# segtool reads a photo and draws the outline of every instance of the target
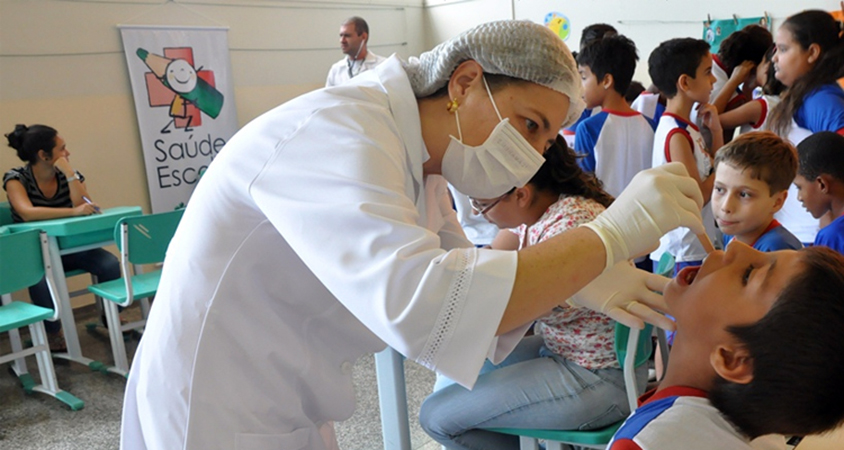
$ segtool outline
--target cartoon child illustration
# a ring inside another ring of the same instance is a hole
[[[189,61],[179,58],[169,58],[150,53],[146,50],[139,48],[136,52],[137,56],[145,63],[152,73],[164,86],[175,94],[170,102],[169,115],[171,119],[160,132],[165,133],[170,133],[170,126],[174,125],[178,128],[184,128],[185,132],[192,131],[191,125],[201,125],[198,114],[191,114],[191,104],[212,118],[218,117],[222,108],[224,97],[215,87],[198,74],[202,71],[194,68]]]

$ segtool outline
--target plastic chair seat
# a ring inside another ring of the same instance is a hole
[[[486,430],[504,434],[528,437],[553,441],[561,441],[569,444],[592,445],[606,445],[624,422],[618,422],[607,427],[594,430],[579,431],[527,429],[505,428],[490,428]]]
[[[118,304],[127,302],[127,294],[124,277],[118,279],[93,285],[88,288],[91,292],[102,297],[102,298]],[[131,281],[134,299],[150,297],[156,293],[161,275],[161,271],[157,270],[152,272],[140,274],[132,276]]]
[[[53,317],[53,310],[28,303],[16,301],[4,306],[0,306],[0,332],[5,332],[32,324]]]

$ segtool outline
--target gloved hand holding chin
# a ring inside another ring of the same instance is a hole
[[[664,329],[671,330],[675,328],[675,323],[657,311],[667,311],[667,306],[661,293],[670,280],[662,276],[646,272],[636,268],[628,261],[623,261],[616,264],[586,286],[568,300],[569,305],[586,307],[605,314],[628,327],[642,329],[645,321]]]

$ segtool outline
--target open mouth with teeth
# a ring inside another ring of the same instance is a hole
[[[700,266],[690,266],[682,269],[678,274],[676,278],[681,285],[691,285],[694,281],[700,269]]]

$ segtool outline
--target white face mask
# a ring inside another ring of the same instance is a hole
[[[459,138],[451,137],[451,141],[444,154],[442,164],[442,175],[458,191],[472,198],[490,199],[500,196],[515,187],[524,187],[536,173],[544,161],[544,157],[509,123],[509,119],[502,119],[484,77],[484,84],[500,122],[481,146],[474,147],[462,143],[462,133],[459,120],[459,114],[455,111]]]

